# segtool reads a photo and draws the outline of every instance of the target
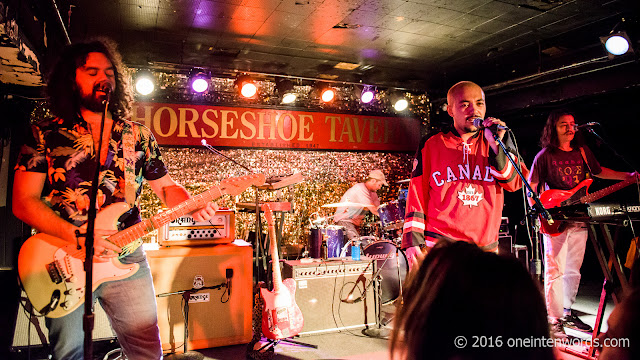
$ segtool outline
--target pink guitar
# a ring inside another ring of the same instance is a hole
[[[635,177],[619,182],[613,185],[588,195],[588,189],[594,180],[590,178],[582,181],[572,189],[568,190],[562,190],[552,189],[544,191],[540,196],[540,201],[546,209],[551,208],[581,203],[590,203],[632,184],[636,182]],[[543,233],[553,236],[557,236],[561,233],[564,222],[556,220],[553,224],[549,224],[545,218],[541,217],[541,229]]]
[[[268,292],[267,288],[261,288],[260,292],[264,302],[262,321],[262,331],[265,337],[272,340],[277,340],[297,335],[301,330],[304,323],[302,313],[295,301],[296,282],[290,278],[282,281],[279,260],[276,234],[271,207],[269,203],[260,205],[264,212],[269,231],[270,245],[270,249],[272,256],[272,266],[274,289]]]
[[[62,317],[73,311],[84,302],[86,272],[83,265],[86,256],[83,250],[77,250],[75,245],[50,235],[39,233],[27,239],[20,249],[18,260],[18,273],[26,294],[36,310],[47,317],[54,318]],[[226,179],[216,186],[183,202],[171,209],[163,212],[110,236],[107,240],[121,247],[138,239],[147,233],[197,209],[225,194],[238,195],[251,185],[262,185],[265,181],[264,174],[255,174],[242,177]],[[134,274],[138,270],[139,264],[123,264],[116,257],[104,260],[94,259],[93,289],[105,281],[124,279]],[[130,208],[126,203],[121,202],[108,205],[96,215],[96,226],[105,229],[117,229],[117,219]]]

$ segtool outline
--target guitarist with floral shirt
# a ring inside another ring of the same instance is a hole
[[[533,189],[540,194],[549,189],[571,190],[584,180],[594,176],[605,179],[624,180],[634,177],[635,173],[618,172],[600,165],[589,148],[580,143],[576,137],[576,126],[574,116],[565,110],[555,110],[550,113],[545,126],[541,140],[542,150],[536,155],[531,168],[529,180]],[[555,236],[543,234],[545,254],[545,272],[544,277],[546,306],[553,333],[557,338],[566,338],[564,326],[588,332],[592,330],[590,325],[584,323],[572,312],[571,308],[575,301],[581,278],[580,269],[583,261],[588,233],[585,223],[569,222],[562,225],[561,233]]]
[[[102,40],[85,43],[76,43],[65,48],[50,74],[47,86],[49,105],[56,117],[39,121],[32,125],[33,139],[22,146],[16,169],[13,190],[13,211],[16,216],[42,233],[53,236],[64,242],[84,246],[84,238],[75,235],[85,231],[91,184],[95,167],[104,101],[111,93],[100,151],[100,183],[98,189],[97,206],[101,209],[110,204],[128,202],[132,207],[127,218],[121,217],[126,227],[140,221],[136,200],[140,194],[143,179],[147,179],[151,188],[167,206],[172,207],[190,198],[189,193],[171,178],[163,161],[156,141],[149,129],[140,124],[127,121],[133,98],[120,56],[111,42]],[[163,355],[157,322],[157,312],[152,279],[145,255],[139,244],[129,247],[124,254],[123,249],[105,239],[116,230],[106,230],[96,223],[95,236],[95,262],[119,256],[122,263],[128,264],[139,263],[139,269],[126,279],[104,282],[95,289],[94,298],[99,300],[108,317],[126,356],[131,359],[161,359]],[[61,317],[45,319],[55,359],[83,359],[83,305]],[[192,214],[196,221],[203,221],[212,217],[216,209],[215,203],[210,203]],[[131,150],[123,151],[123,142],[129,142]]]

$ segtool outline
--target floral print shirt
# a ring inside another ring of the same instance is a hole
[[[95,171],[96,161],[93,138],[88,125],[81,117],[74,122],[64,121],[59,118],[52,118],[32,125],[33,138],[21,147],[16,169],[47,174],[43,196],[43,200],[64,219],[78,226],[86,222],[90,190]],[[125,164],[123,150],[123,131],[126,126],[133,135],[135,142],[135,182],[134,187],[136,200],[142,192],[142,179],[155,180],[169,173],[162,159],[157,142],[149,129],[138,123],[114,119],[107,157],[100,169],[100,182],[98,190],[97,204],[99,209],[117,202],[125,202]],[[137,219],[128,219],[126,223],[139,221],[139,214]]]

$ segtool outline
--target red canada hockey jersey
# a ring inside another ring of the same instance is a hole
[[[451,129],[423,138],[417,152],[408,193],[402,243],[402,248],[422,245],[433,246],[439,237],[472,242],[487,250],[496,248],[504,201],[504,190],[513,191],[521,189],[522,181],[502,150],[496,156],[481,130],[464,142],[455,129]],[[503,142],[526,177],[528,172],[521,159],[516,154],[510,134],[504,136]]]

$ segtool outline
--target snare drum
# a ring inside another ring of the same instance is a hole
[[[390,241],[378,241],[369,244],[364,248],[363,253],[368,257],[376,260],[376,271],[381,268],[380,273],[382,278],[381,285],[381,293],[380,297],[382,305],[386,305],[397,299],[400,294],[400,285],[404,282],[408,269],[408,262],[405,253]],[[399,258],[395,258],[398,253]]]
[[[402,228],[404,223],[405,209],[405,201],[399,201],[395,200],[385,204],[380,205],[378,209],[379,216],[384,230],[390,230]]]
[[[311,227],[310,229],[309,244],[309,256],[312,258],[323,258],[322,247],[323,239],[326,243],[327,249],[327,257],[330,258],[339,257],[341,249],[342,249],[345,243],[345,231],[344,227],[335,225],[327,225],[329,226]]]

